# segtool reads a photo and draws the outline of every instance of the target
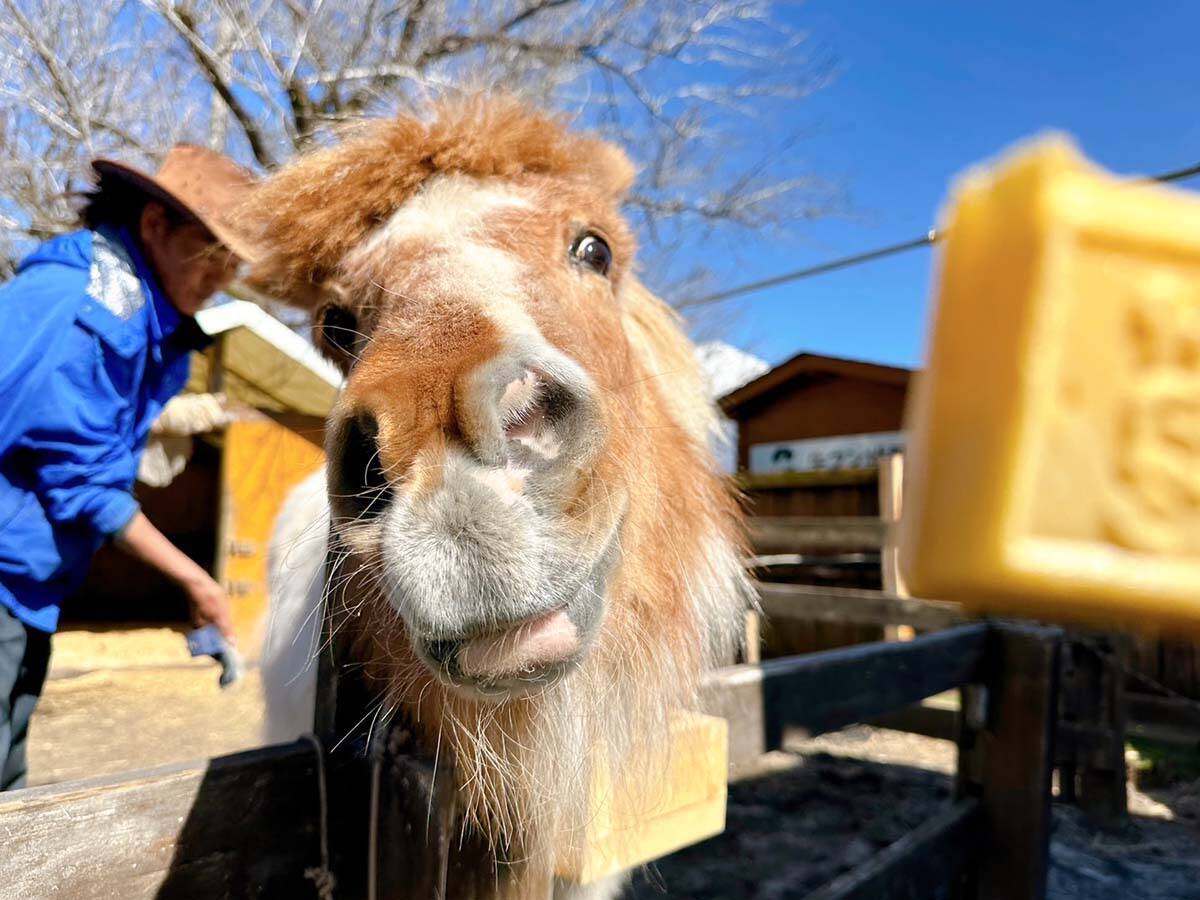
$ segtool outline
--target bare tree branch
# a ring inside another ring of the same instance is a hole
[[[163,1],[158,4],[165,21],[172,26],[188,45],[196,62],[213,88],[239,123],[257,162],[268,169],[276,163],[274,157],[268,150],[255,120],[233,93],[231,85],[224,78],[220,59],[200,37],[196,30],[196,19],[184,3]]]
[[[420,25],[423,13],[427,4],[427,0],[414,0],[405,20],[397,51],[398,59],[407,59]]]
[[[70,226],[69,190],[84,178],[92,155],[119,155],[150,165],[176,140],[206,143],[257,169],[269,169],[307,145],[328,142],[338,125],[364,115],[387,115],[445,93],[500,88],[561,109],[629,149],[641,171],[627,207],[651,259],[647,268],[664,288],[694,275],[674,270],[673,261],[686,238],[698,230],[781,228],[837,209],[836,193],[804,171],[793,134],[779,124],[794,115],[794,104],[829,81],[833,68],[805,36],[777,21],[771,0],[222,0],[0,0],[0,180],[0,266],[33,237]]]

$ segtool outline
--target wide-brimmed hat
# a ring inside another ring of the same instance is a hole
[[[252,244],[233,221],[234,210],[245,200],[253,183],[252,175],[221,153],[191,144],[178,144],[170,150],[155,174],[151,175],[120,161],[103,158],[93,160],[91,165],[98,175],[118,178],[155,200],[171,205],[201,223],[224,245],[244,261],[253,263],[256,254]]]

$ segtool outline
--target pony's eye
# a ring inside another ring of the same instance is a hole
[[[344,367],[348,369],[356,358],[356,351],[361,334],[357,318],[352,311],[341,305],[330,303],[319,309],[315,316],[314,329],[318,345]]]
[[[604,239],[592,233],[585,233],[576,239],[571,248],[571,257],[602,275],[607,275],[612,265],[612,251]]]

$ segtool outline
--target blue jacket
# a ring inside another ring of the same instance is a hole
[[[166,298],[136,244],[125,230],[78,231],[48,241],[22,262],[15,277],[0,287],[0,602],[31,627],[50,632],[57,627],[61,602],[82,584],[95,549],[130,522],[139,507],[131,492],[150,427],[167,401],[182,389],[188,378],[190,352],[208,343],[193,319],[181,315]]]

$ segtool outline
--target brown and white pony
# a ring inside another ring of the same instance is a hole
[[[316,342],[348,375],[329,425],[327,478],[305,484],[284,511],[273,549],[274,607],[264,662],[272,739],[286,740],[311,727],[313,655],[322,613],[347,630],[386,715],[403,716],[429,745],[451,749],[466,823],[499,849],[506,860],[497,891],[511,897],[544,877],[555,856],[576,841],[587,816],[589,769],[601,762],[619,774],[651,766],[671,712],[693,702],[699,674],[733,652],[750,592],[742,569],[736,504],[715,469],[709,445],[717,423],[692,350],[674,313],[637,281],[633,235],[618,209],[633,173],[623,152],[510,99],[475,99],[437,106],[430,114],[367,123],[336,146],[303,155],[264,182],[253,203],[265,253],[254,275],[277,296],[297,298],[314,308]],[[325,587],[319,574],[328,537],[339,560],[338,577]],[[560,885],[556,896],[613,896],[615,885],[589,892]]]

